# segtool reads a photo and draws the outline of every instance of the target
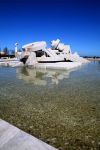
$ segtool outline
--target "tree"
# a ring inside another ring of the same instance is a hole
[[[18,52],[22,52],[22,50],[20,49],[18,49]]]
[[[11,50],[11,55],[15,55],[15,50]]]
[[[6,46],[3,50],[3,52],[6,54],[4,55],[9,55],[9,51],[7,47]]]

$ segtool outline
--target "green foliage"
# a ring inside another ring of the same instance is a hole
[[[9,50],[6,46],[3,50],[3,52],[7,55],[9,55]]]
[[[15,55],[15,50],[11,50],[11,55]]]

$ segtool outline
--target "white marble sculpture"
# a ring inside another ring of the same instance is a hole
[[[13,63],[14,62],[7,62],[4,64],[11,66],[21,66],[19,65],[33,66],[37,68],[43,68],[60,69],[70,69],[75,68],[82,65],[82,63],[85,63],[89,62],[89,61],[81,57],[76,53],[72,53],[70,46],[71,45],[65,45],[63,42],[62,44],[58,38],[57,40],[55,40],[51,41],[51,48],[47,48],[47,45],[45,41],[35,42],[27,44],[22,47],[23,51],[19,53],[18,51],[17,53],[17,44],[15,45],[15,49],[16,57],[18,61],[17,63],[17,61]]]
[[[77,52],[73,53],[71,51],[70,45],[65,45],[64,43],[60,43],[60,40],[59,39],[51,41],[51,49],[53,50],[57,50],[62,54],[63,54],[64,59],[74,62],[79,62],[84,63],[89,62],[89,61],[79,56]]]

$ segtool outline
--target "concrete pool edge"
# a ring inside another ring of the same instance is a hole
[[[0,120],[0,150],[26,150],[30,149],[31,150],[57,150],[57,149],[49,145],[42,141],[27,133],[14,126],[7,122],[1,119]]]

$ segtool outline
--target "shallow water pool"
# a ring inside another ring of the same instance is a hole
[[[23,67],[19,68],[0,68],[0,118],[5,120],[23,130],[61,150],[100,150],[100,62],[98,61],[96,62],[92,62],[81,67],[73,70],[68,71],[52,70],[41,69],[37,70],[35,69]]]

